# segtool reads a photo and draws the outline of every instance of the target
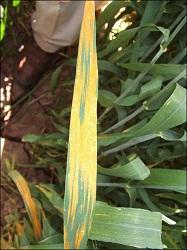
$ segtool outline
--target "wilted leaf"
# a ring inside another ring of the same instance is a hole
[[[27,183],[23,177],[16,170],[11,170],[13,171],[9,172],[9,175],[11,178],[15,183],[22,197],[26,208],[32,224],[33,226],[34,234],[37,240],[39,240],[41,236],[41,226],[39,218],[38,210],[36,204],[31,196],[29,188]]]

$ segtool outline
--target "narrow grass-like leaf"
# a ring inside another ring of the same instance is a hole
[[[158,20],[158,16],[162,15],[163,13],[164,6],[166,2],[167,1],[147,1],[146,6],[144,11],[140,22],[140,26],[152,24],[156,24],[156,23]],[[137,35],[135,39],[135,43],[133,46],[132,55],[131,53],[130,62],[136,63],[139,57],[139,50],[145,40],[145,39],[150,33],[150,31],[144,31],[143,29],[141,33],[140,31]],[[130,78],[134,78],[135,71],[129,71],[129,76]],[[164,31],[164,37],[166,33]]]
[[[24,232],[24,228],[23,225],[21,225],[18,221],[15,226],[16,228],[16,232],[19,237],[21,237],[22,236]]]
[[[161,132],[160,131],[159,136],[165,140],[170,141],[183,141],[183,142],[187,140],[186,133],[186,131],[183,131],[182,135],[181,133],[178,133],[172,130],[168,130],[166,131]]]
[[[113,242],[130,246],[133,246],[142,248],[147,247],[156,249],[161,248],[161,220],[162,222],[161,214],[148,211],[143,209],[125,208],[120,208],[112,207],[102,202],[97,201],[94,213],[93,222],[91,226],[91,230],[89,235],[89,239],[108,242]],[[60,199],[63,203],[63,199],[57,194],[52,191],[45,192],[44,188],[39,190],[48,198],[50,203],[56,208],[59,205]]]
[[[157,137],[157,135],[155,134],[149,134],[147,135],[146,135],[134,138],[124,143],[119,143],[120,145],[106,151],[102,152],[102,155],[105,156],[106,156],[113,153],[123,150],[138,144],[143,142],[148,141]]]
[[[168,169],[154,168],[150,170],[151,172],[150,176],[148,178],[141,182],[141,183],[144,187],[145,188],[161,189],[166,190],[172,190],[177,192],[186,193],[186,175],[185,171],[181,170],[173,169]]]
[[[39,184],[41,185],[36,185],[36,186],[39,190],[39,191],[43,193],[48,200],[60,214],[63,214],[63,209],[64,203],[62,199],[55,190],[48,187],[44,185],[43,185]]]
[[[146,248],[162,249],[161,236],[161,214],[156,212],[151,212],[147,210],[140,209],[126,208],[120,208],[112,207],[106,204],[107,203],[97,202],[96,209],[95,208],[94,218],[90,234],[90,239],[108,242],[112,242],[145,249]]]
[[[32,224],[34,233],[36,239],[39,240],[41,235],[41,226],[39,218],[38,210],[36,205],[32,197],[27,183],[20,173],[15,170],[11,170],[13,171],[9,172],[9,175],[11,178],[15,183],[22,197],[26,208]]]
[[[159,13],[162,8],[163,4],[163,1],[148,1],[145,8],[140,24],[140,26],[142,26],[148,24],[153,23],[155,24],[157,17]],[[141,38],[142,40],[142,38],[144,34],[143,34]]]
[[[40,241],[39,240],[39,245],[46,245],[61,244],[62,246],[63,242],[63,238],[61,233],[57,233],[51,236],[49,236]]]
[[[53,93],[53,92],[56,87],[59,80],[62,69],[64,65],[65,64],[63,64],[59,66],[53,73],[51,77],[50,88],[51,92]]]
[[[122,46],[123,47],[127,45],[133,38],[137,33],[138,31],[145,30],[151,31],[162,32],[164,36],[162,43],[168,41],[169,37],[169,30],[163,28],[155,25],[149,24],[151,25],[147,25],[140,27],[133,28],[131,29],[127,29],[122,31],[117,35],[116,39],[110,41],[107,46],[106,48],[99,52],[98,57],[101,58],[116,50],[117,49]]]
[[[55,229],[51,226],[47,218],[46,217],[45,213],[42,210],[42,222],[43,228],[42,232],[42,236],[45,240],[46,238],[48,239],[52,237],[57,235],[57,233]],[[60,236],[61,241],[62,243],[62,236],[61,238]],[[61,236],[61,234],[59,235]]]
[[[137,157],[131,161],[130,162],[125,164],[121,163],[116,164],[116,165],[111,168],[104,168],[100,166],[98,166],[98,171],[99,173],[111,176],[121,177],[121,178],[137,180],[143,180],[149,176],[150,172],[149,168],[145,166],[145,165],[142,160],[138,157]]]
[[[179,85],[177,85],[171,96],[167,99],[163,106],[159,109],[151,119],[151,120],[144,125],[139,128],[137,128],[135,132],[135,130],[130,128],[126,130],[121,133],[114,133],[110,135],[101,135],[97,138],[99,138],[99,144],[103,146],[109,145],[121,139],[124,139],[126,143],[127,140],[132,138],[133,142],[134,143],[127,142],[129,146],[130,145],[135,145],[136,143],[136,139],[137,137],[137,142],[141,142],[143,140],[140,140],[146,136],[151,137],[152,134],[156,136],[153,137],[159,136],[163,138],[163,139],[168,137],[163,137],[164,133],[159,133],[161,132],[185,123],[186,119],[186,90],[182,87]],[[126,146],[126,144],[124,148],[128,148]],[[122,150],[122,148],[118,149]],[[146,102],[145,105],[146,107]]]
[[[107,71],[113,73],[123,79],[125,74],[125,70],[120,67],[117,66],[111,62],[104,60],[98,60],[98,65],[99,71]]]
[[[143,85],[141,88],[139,96],[141,100],[142,99],[147,98],[151,96],[159,91],[160,91],[162,84],[162,78],[158,76],[158,77],[155,78]]]
[[[5,33],[5,23],[2,21],[0,21],[0,41],[2,41],[4,37]]]
[[[151,134],[154,130],[155,133],[170,129],[184,123],[186,120],[186,90],[182,87],[179,85],[177,85],[173,93],[164,104],[160,109],[152,118],[138,133],[139,134],[143,134],[148,133],[148,130]]]
[[[116,102],[116,104],[122,106],[128,106],[126,107],[131,106],[133,105],[139,101],[139,96],[137,95],[131,95],[129,96],[128,96],[124,98],[123,98]]]
[[[139,27],[136,28],[124,30],[118,34],[117,38],[109,42],[106,49],[102,50],[98,55],[100,59],[101,58],[114,51],[119,48],[119,47],[123,45],[123,46],[127,45],[136,34],[139,30]]]
[[[175,64],[156,64],[154,65],[153,65],[149,72],[151,74],[156,77],[157,76],[161,76],[166,80],[167,80],[171,79],[175,77],[181,72],[185,69],[185,65]],[[141,72],[143,72],[148,65],[147,63],[132,63],[124,64],[120,63],[120,67],[121,66],[127,69],[136,71]]]
[[[54,148],[67,148],[67,143],[65,139],[64,140],[64,135],[61,133],[50,133],[52,134],[47,134],[39,135],[29,134],[25,135],[22,139],[23,142],[36,143],[39,145],[44,146],[46,146]]]
[[[71,115],[70,128],[69,143],[67,165],[66,182],[64,204],[64,245],[65,249],[85,249],[87,243],[88,235],[92,221],[93,214],[96,197],[96,183],[97,161],[97,89],[98,77],[95,29],[95,1],[85,1],[85,6],[80,37],[79,46],[74,92]]]
[[[169,193],[159,193],[155,195],[164,199],[170,199],[178,202],[182,204],[187,205],[186,195],[184,194],[175,193],[171,193],[167,192]]]
[[[140,197],[145,203],[150,210],[156,212],[161,212],[164,216],[164,221],[168,222],[167,223],[172,225],[176,223],[169,218],[165,216],[167,215],[172,215],[176,213],[179,213],[180,210],[177,208],[173,208],[160,204],[153,203],[153,202],[149,196],[148,192],[144,189],[142,188],[138,188],[137,191],[139,193]],[[181,211],[182,213],[182,210]]]

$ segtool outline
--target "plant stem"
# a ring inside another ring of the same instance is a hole
[[[102,156],[106,156],[113,153],[123,150],[135,145],[143,142],[146,141],[150,140],[157,137],[159,135],[155,134],[148,134],[150,135],[146,135],[135,138],[123,144],[113,148],[105,151],[101,153]]]
[[[102,156],[105,156],[112,153],[125,149],[134,145],[137,144],[137,138],[135,139],[133,139],[126,143],[116,147],[112,149],[110,149],[102,153],[98,157],[99,160]],[[168,83],[162,90],[162,91],[166,91],[168,89],[179,80],[186,75],[186,70],[183,70],[183,71]],[[130,116],[129,114],[130,119],[131,119],[137,115],[139,111],[139,114],[143,108],[144,110],[144,106],[143,105],[133,113]],[[154,96],[148,100],[149,105],[148,106],[157,98],[157,95]],[[123,125],[124,124],[124,120],[128,118],[127,117],[121,121],[120,122],[116,124],[112,127],[108,129],[109,131],[115,128],[113,127],[123,121]],[[147,139],[145,140],[149,140],[153,138],[148,138],[152,136],[154,135],[147,135]],[[107,130],[102,133],[106,133],[108,132]],[[138,138],[141,140],[141,137]],[[142,141],[138,142],[139,143]],[[143,137],[145,137],[144,135]],[[129,121],[129,118],[128,119]]]
[[[133,83],[130,88],[129,88],[123,92],[122,93],[115,101],[116,102],[120,101],[120,100],[128,95],[131,91],[136,89],[140,82],[149,71],[155,63],[160,57],[163,53],[163,51],[164,50],[160,49],[155,56],[151,61],[149,65],[136,77]],[[108,107],[104,112],[98,119],[99,122],[101,122],[104,117],[113,107],[112,105],[112,107]]]
[[[172,64],[176,64],[180,63],[181,60],[186,56],[187,48],[186,47],[180,52],[178,52],[180,53],[176,55],[170,62]]]
[[[163,37],[163,34],[153,45],[147,53],[145,53],[145,54],[141,59],[139,62],[143,62],[158,46],[160,43]],[[186,13],[185,9],[177,18],[175,21],[176,22],[173,22],[169,28],[169,30],[172,30],[183,17],[184,17]]]
[[[115,129],[123,125],[131,120],[139,114],[144,110],[144,106],[143,105],[137,109],[132,113],[117,123],[109,128],[103,132],[101,133],[104,134],[110,132],[110,131]]]
[[[131,114],[120,121],[103,132],[100,134],[104,134],[110,132],[110,131],[115,129],[123,125],[131,120],[139,114],[144,110],[144,106],[143,105],[137,109],[132,113]],[[171,87],[171,86],[183,77],[185,76],[186,72],[186,70],[183,71],[176,77],[167,84],[167,86],[162,90],[164,90]],[[149,102],[150,104],[152,101],[152,97]],[[154,98],[155,100],[155,95]]]
[[[97,186],[100,187],[119,187],[124,188],[126,187],[130,188],[129,184],[125,183],[97,183]]]

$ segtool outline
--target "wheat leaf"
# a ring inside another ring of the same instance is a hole
[[[76,74],[70,124],[69,146],[68,151],[67,167],[66,180],[64,210],[64,245],[65,249],[85,249],[92,221],[93,213],[96,197],[96,181],[97,159],[97,92],[98,74],[96,49],[95,26],[95,5],[94,1],[86,1],[85,6],[80,36],[78,56]]]
[[[36,239],[39,240],[41,236],[41,226],[39,218],[38,211],[37,207],[32,197],[27,183],[23,177],[18,171],[14,170],[13,170],[9,172],[9,175],[16,185],[22,197],[27,211],[33,227],[34,234]]]

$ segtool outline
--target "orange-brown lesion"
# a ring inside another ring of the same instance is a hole
[[[81,242],[85,234],[86,230],[86,225],[84,224],[80,227],[81,228],[77,230],[75,238],[75,249],[79,249],[80,248]]]
[[[94,42],[94,28],[95,10],[94,1],[86,1],[85,9],[86,15],[84,15],[82,27],[81,31],[79,52],[77,64],[76,79],[75,83],[70,126],[69,149],[69,164],[67,186],[69,204],[67,208],[67,217],[65,229],[69,228],[71,232],[65,230],[66,235],[64,239],[66,247],[68,243],[67,233],[69,235],[78,226],[75,225],[76,213],[82,214],[82,221],[79,222],[79,227],[74,236],[75,249],[79,249],[84,238],[85,234],[87,234],[90,228],[93,210],[96,197],[96,182],[97,160],[97,85],[98,75],[96,49]],[[83,91],[85,94],[85,113],[83,121],[80,123],[80,106],[81,98]],[[89,68],[82,64],[81,57],[83,53],[91,61]],[[85,84],[85,81],[82,77],[81,73],[87,71],[88,76],[88,84]],[[78,186],[81,180],[81,188]],[[80,207],[80,211],[76,210]],[[83,192],[80,194],[80,189]],[[85,90],[85,85],[87,89]]]
[[[37,207],[32,197],[31,196],[30,191],[26,182],[24,178],[16,171],[12,171],[10,174],[16,184],[19,191],[24,201],[25,205],[28,210],[31,221],[31,222],[33,225],[34,234],[36,239],[39,240],[41,235],[41,225],[39,220],[38,211]]]
[[[64,228],[64,249],[71,249],[69,239],[68,241],[67,235],[67,231],[65,227]]]
[[[23,224],[22,226],[19,222],[17,223],[16,224],[16,230],[17,234],[19,237],[23,235],[24,231],[24,229]]]

